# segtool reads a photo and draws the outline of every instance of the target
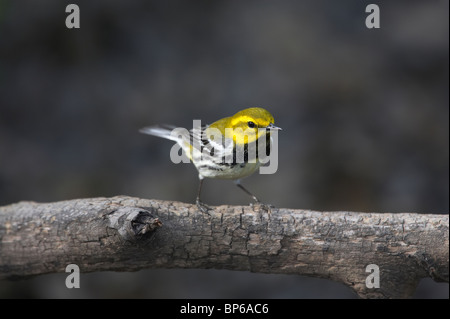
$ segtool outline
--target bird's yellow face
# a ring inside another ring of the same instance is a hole
[[[236,144],[245,144],[254,142],[258,139],[270,129],[280,129],[273,125],[274,123],[274,118],[266,109],[254,107],[256,108],[248,108],[241,111],[230,117],[222,119],[210,125],[210,127],[218,128],[226,138],[232,138]]]

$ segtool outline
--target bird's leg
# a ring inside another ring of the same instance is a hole
[[[200,178],[200,182],[199,184],[197,196],[196,201],[197,206],[202,213],[206,213],[209,214],[208,211],[213,209],[211,208],[200,200],[200,196],[203,182],[203,178]]]
[[[236,185],[246,193],[250,196],[252,197],[256,204],[257,203],[261,203],[258,198],[254,195],[241,184],[240,185],[240,181],[236,181]]]
[[[235,182],[237,186],[250,196],[252,197],[255,202],[254,204],[252,203],[251,202],[250,206],[254,207],[254,205],[260,206],[265,210],[269,212],[270,212],[272,207],[274,207],[273,205],[269,204],[262,203],[258,198],[243,186],[240,182],[240,180],[238,180]]]

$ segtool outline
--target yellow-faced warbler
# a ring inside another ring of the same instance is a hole
[[[236,185],[253,198],[255,202],[260,203],[259,199],[239,183],[241,179],[254,173],[262,164],[266,163],[272,147],[271,130],[282,130],[275,126],[273,116],[263,108],[254,107],[242,110],[232,116],[221,119],[209,125],[195,127],[195,121],[193,129],[188,130],[171,126],[152,126],[143,128],[139,132],[164,138],[175,141],[196,167],[198,171],[200,180],[196,202],[201,210],[210,209],[200,201],[200,195],[204,178],[211,178],[235,180]]]

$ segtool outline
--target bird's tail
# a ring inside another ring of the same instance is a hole
[[[172,131],[177,127],[170,125],[159,125],[155,126],[151,126],[145,127],[138,131],[144,134],[152,135],[163,138],[178,142],[179,142],[180,138],[172,134]]]
[[[145,127],[139,130],[142,133],[159,137],[174,141],[179,145],[180,145],[184,152],[191,161],[192,159],[192,154],[193,148],[190,141],[191,136],[189,131],[183,128],[178,128],[172,125],[159,125],[153,126]]]

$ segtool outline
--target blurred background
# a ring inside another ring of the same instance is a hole
[[[193,118],[207,124],[250,106],[263,106],[274,115],[276,124],[284,129],[279,135],[279,170],[273,175],[253,175],[242,183],[264,201],[278,207],[335,211],[449,213],[449,1],[284,1],[154,1],[134,0],[122,1],[0,0],[0,206],[24,200],[45,202],[87,197],[123,195],[194,203],[198,184],[197,173],[192,164],[173,164],[169,157],[172,142],[138,133],[140,127],[160,123],[191,127]],[[0,297],[55,298],[85,297],[212,298],[355,298],[350,289],[331,281],[297,276],[257,274],[222,270],[166,270],[160,269],[126,273],[103,273],[81,274],[82,289],[67,289],[64,284],[66,273],[47,275],[24,281],[0,281]],[[248,204],[249,198],[230,181],[205,180],[202,196],[205,202],[211,204]],[[449,286],[424,279],[416,292],[416,298],[449,298]],[[81,29],[67,29],[65,8],[71,1],[79,5],[81,16]],[[381,13],[381,29],[366,29],[366,5],[370,3],[378,3]]]

